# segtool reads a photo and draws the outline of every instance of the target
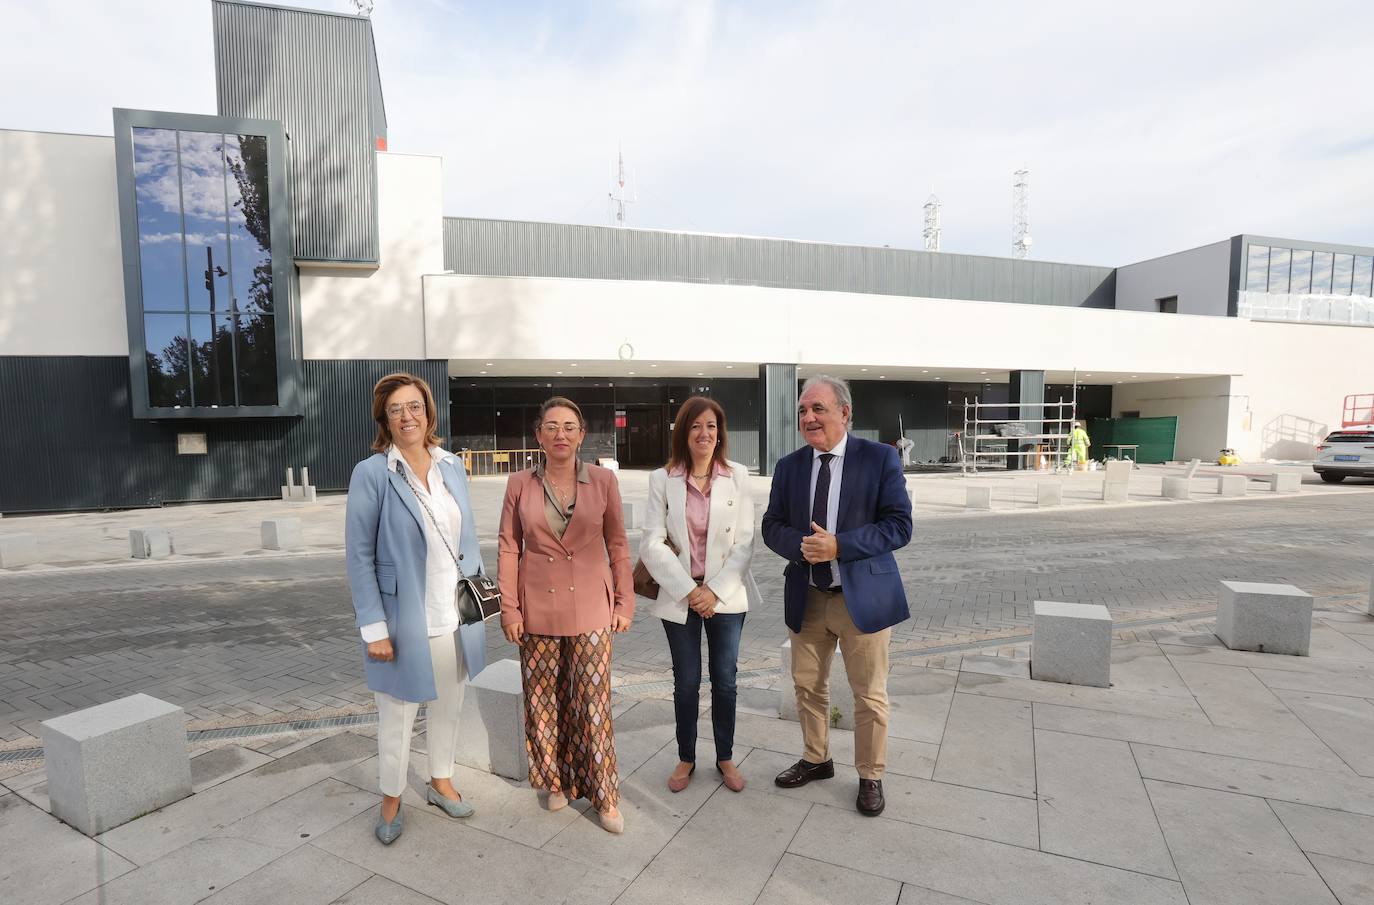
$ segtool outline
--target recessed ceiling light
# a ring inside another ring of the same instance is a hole
[[[555,371],[556,375],[562,375],[563,373],[563,371]]]
[[[651,363],[650,366],[651,368],[655,368],[659,366],[655,363]]]
[[[574,363],[570,363],[570,367],[577,367],[578,365],[577,363],[573,362]]]
[[[1118,379],[1117,384],[1121,384],[1125,382],[1121,380],[1119,380]]]
[[[636,374],[636,372],[634,371],[629,371],[628,374],[632,376]]]
[[[695,376],[703,376],[705,375],[701,372],[697,372],[697,375]]]
[[[733,369],[735,365],[728,364],[724,366],[728,369]]]
[[[885,379],[885,375],[879,375],[879,379]]]
[[[928,373],[930,372],[926,369],[923,369],[921,373]]]
[[[479,373],[483,375],[487,374],[487,371],[483,370],[479,372]]]
[[[1131,375],[1131,379],[1137,379],[1138,377],[1138,375]]]
[[[859,369],[863,372],[867,372],[869,368],[865,368],[867,367]]]
[[[475,387],[476,385],[475,383],[471,383],[470,385],[471,387]]]
[[[943,379],[942,378],[937,376],[933,379],[938,381]]]
[[[1174,376],[1173,379],[1182,379],[1181,376]]]
[[[492,367],[493,365],[493,363],[489,362],[486,363],[486,367]]]
[[[989,372],[985,371],[980,371],[980,375],[985,375]]]

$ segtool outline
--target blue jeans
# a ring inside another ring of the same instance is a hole
[[[709,673],[711,682],[712,724],[718,762],[731,760],[736,717],[736,679],[738,655],[745,613],[717,614],[707,620],[689,610],[686,625],[663,620],[673,665],[676,732],[680,761],[695,763],[701,677],[701,639],[703,624],[707,640]]]

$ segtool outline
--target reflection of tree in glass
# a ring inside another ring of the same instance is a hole
[[[268,149],[266,136],[239,135],[239,156],[228,155],[228,167],[237,184],[239,197],[234,203],[243,216],[244,226],[256,241],[259,249],[265,256],[256,263],[248,293],[258,311],[272,311],[272,277],[268,172]]]
[[[190,404],[186,345],[182,337],[176,337],[164,347],[160,354],[146,351],[146,357],[150,405],[164,407]]]

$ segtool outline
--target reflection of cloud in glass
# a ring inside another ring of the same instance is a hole
[[[1246,289],[1250,291],[1266,291],[1267,285],[1269,248],[1266,246],[1250,245],[1248,249]]]

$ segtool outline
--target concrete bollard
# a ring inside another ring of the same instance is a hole
[[[292,517],[263,520],[260,527],[262,548],[270,550],[289,550],[298,549],[304,546],[302,525],[300,519]]]
[[[129,534],[131,557],[139,559],[148,559],[165,557],[174,553],[174,544],[170,532],[163,528],[130,529]]]
[[[624,522],[624,526],[626,530],[640,529],[643,525],[644,503],[636,502],[622,501],[622,507]]]
[[[1191,499],[1191,482],[1188,477],[1170,476],[1164,476],[1162,487],[1162,496],[1169,499],[1186,500]]]
[[[1244,582],[1221,581],[1217,610],[1216,635],[1229,649],[1304,656],[1309,654],[1313,605],[1312,596],[1292,585]]]
[[[1371,568],[1370,583],[1370,591],[1368,600],[1367,613],[1370,615],[1374,615],[1374,568]]]
[[[989,486],[967,486],[966,491],[966,508],[974,510],[991,510],[993,506],[993,488]]]
[[[1281,493],[1295,493],[1300,491],[1301,476],[1293,472],[1270,474],[1266,479],[1272,492]]]
[[[32,534],[8,534],[0,536],[0,569],[7,569],[20,567],[37,561],[38,557],[37,538]]]
[[[505,659],[489,665],[470,682],[464,698],[455,758],[457,763],[517,781],[529,780],[528,760],[525,742],[524,701],[520,663],[512,659]]]
[[[829,720],[832,727],[849,730],[854,730],[854,706],[853,695],[843,658],[837,646],[831,664],[829,679]],[[780,719],[798,722],[799,716],[794,683],[792,679],[792,648],[790,639],[782,644],[781,653]]]
[[[1223,497],[1238,497],[1245,496],[1247,491],[1248,479],[1245,475],[1220,475],[1217,479],[1217,494]]]
[[[142,693],[40,722],[52,814],[87,835],[96,836],[137,817],[191,795],[190,757],[187,749],[184,710]]]
[[[1104,502],[1126,502],[1129,497],[1129,480],[1133,463],[1128,460],[1107,460],[1105,464],[1105,472],[1102,488],[1102,498]]]
[[[1057,482],[1037,482],[1037,506],[1042,507],[1051,507],[1061,505],[1062,501],[1062,483]]]
[[[1031,656],[1031,677],[1035,680],[1101,687],[1110,685],[1112,617],[1105,606],[1037,600],[1034,604],[1034,617]]]

